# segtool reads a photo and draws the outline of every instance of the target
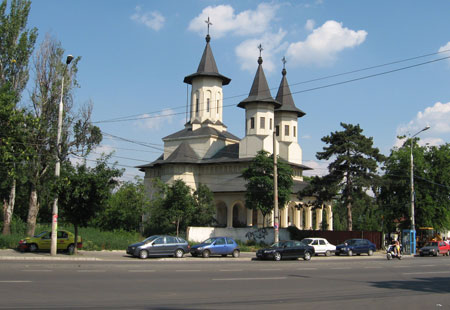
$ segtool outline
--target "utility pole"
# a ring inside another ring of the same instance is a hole
[[[274,174],[274,181],[273,179],[274,187],[274,241],[275,243],[279,241],[279,220],[278,199],[278,192],[277,171],[277,162],[276,141],[276,133],[274,130],[273,135],[273,152]]]
[[[61,90],[61,94],[59,106],[58,122],[57,141],[57,151],[55,169],[55,176],[57,180],[60,175],[60,167],[61,145],[62,128],[63,114],[63,101],[64,81],[64,77],[68,66],[73,59],[73,55],[68,55],[66,61],[66,65],[64,69],[62,77]],[[51,243],[51,255],[54,256],[57,254],[57,236],[58,214],[58,197],[56,196],[54,200],[53,208],[52,213],[52,220]]]

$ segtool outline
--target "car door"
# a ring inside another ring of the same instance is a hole
[[[169,236],[165,238],[167,239],[166,240],[165,251],[169,255],[174,253],[178,245],[178,242],[176,238],[174,237]]]
[[[164,255],[166,250],[165,249],[165,237],[160,237],[156,239],[155,239],[151,247],[148,248],[149,254],[152,255]]]
[[[39,249],[47,250],[50,249],[51,245],[51,232],[49,232],[47,233],[41,237],[41,238],[38,245]]]
[[[327,246],[325,241],[321,239],[319,239],[318,242],[318,247],[319,251],[318,253],[325,253],[327,249]],[[317,251],[315,252],[317,253]]]
[[[57,249],[59,250],[63,250],[67,249],[68,245],[70,244],[69,240],[69,236],[67,232],[63,231],[58,231],[57,234]]]
[[[235,247],[235,245],[234,241],[230,238],[226,238],[226,247],[224,255],[225,254],[231,254],[233,251]]]
[[[219,238],[218,237],[211,247],[211,254],[226,254],[226,245],[225,238]]]

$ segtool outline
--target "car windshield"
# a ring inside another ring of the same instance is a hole
[[[211,244],[218,238],[210,238],[202,242],[204,244]]]
[[[349,245],[354,245],[355,244],[357,240],[353,239],[348,239],[350,240],[345,240],[347,241],[343,242]]]
[[[310,239],[303,239],[300,241],[304,244],[308,245],[314,240]]]
[[[47,233],[46,231],[42,232],[41,233],[34,236],[36,238],[37,238],[41,237]]]
[[[271,245],[271,248],[275,248],[282,247],[287,243],[284,241],[281,241],[277,242]]]
[[[428,242],[428,244],[427,242],[425,246],[438,246],[438,243],[436,242]]]
[[[148,243],[154,240],[160,236],[151,236],[149,237],[142,241],[142,242],[147,243]]]

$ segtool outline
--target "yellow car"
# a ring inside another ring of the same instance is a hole
[[[24,239],[20,240],[18,248],[21,252],[28,250],[31,252],[42,250],[50,250],[51,246],[51,232],[45,231],[33,237],[28,237]],[[57,233],[57,250],[67,250],[71,255],[74,251],[75,247],[75,238],[74,234],[68,231],[63,230],[59,230]],[[78,236],[78,241],[77,248],[80,249],[82,248],[82,240],[81,236]]]

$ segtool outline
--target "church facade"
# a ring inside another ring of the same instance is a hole
[[[286,77],[287,69],[283,68],[281,81],[276,98],[272,97],[264,74],[262,56],[258,57],[258,67],[248,97],[237,105],[245,114],[245,136],[241,139],[227,131],[223,118],[223,87],[230,83],[231,79],[219,73],[212,51],[209,33],[206,37],[206,45],[196,72],[184,78],[184,83],[191,84],[190,118],[183,129],[163,138],[164,152],[158,159],[150,163],[136,167],[145,173],[144,183],[151,197],[154,191],[153,180],[158,178],[168,185],[180,178],[195,191],[199,184],[206,184],[214,195],[216,210],[216,219],[219,227],[263,227],[272,226],[274,222],[273,216],[263,219],[261,212],[245,208],[245,181],[242,176],[242,172],[261,149],[272,154],[275,139],[277,154],[292,167],[294,184],[290,200],[286,206],[280,206],[280,228],[295,226],[300,229],[321,229],[323,224],[329,231],[333,228],[331,204],[313,211],[307,202],[298,200],[297,193],[307,185],[303,180],[303,171],[311,169],[302,164],[302,150],[298,142],[298,119],[306,114],[295,106]]]

